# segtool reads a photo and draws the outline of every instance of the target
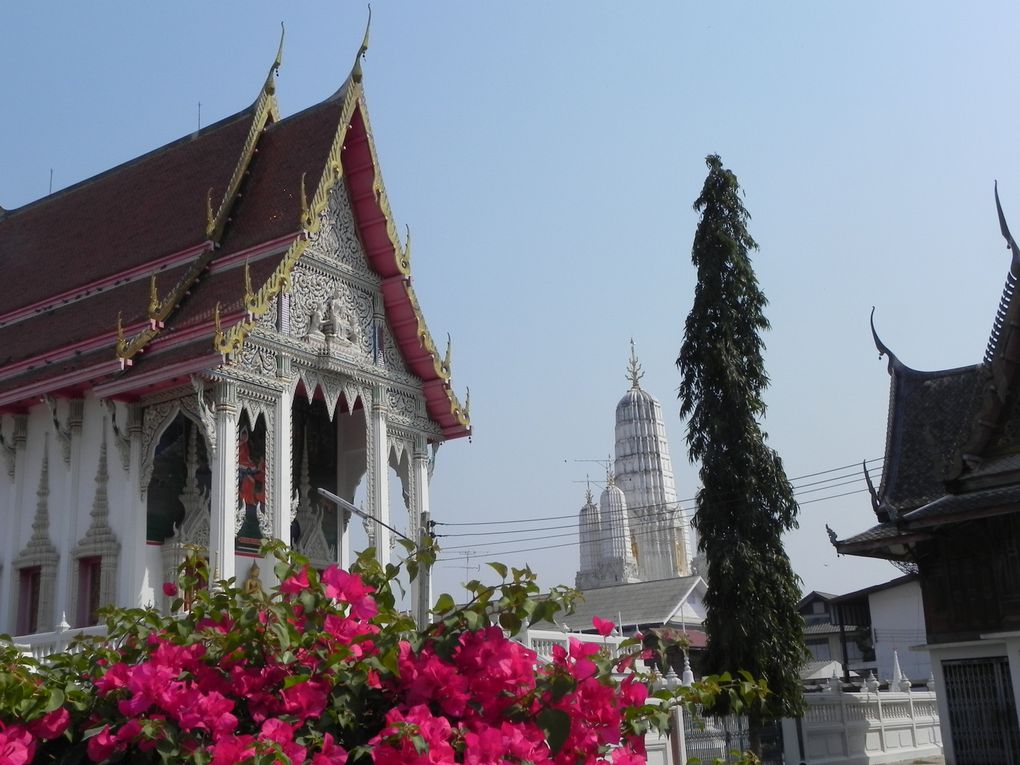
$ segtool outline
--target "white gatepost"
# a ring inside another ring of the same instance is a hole
[[[218,381],[215,386],[215,413],[216,447],[212,472],[210,534],[210,584],[220,579],[228,579],[235,576],[235,545],[234,522],[238,498],[237,471],[237,431],[238,411],[236,386],[232,382]]]
[[[391,533],[388,527],[390,523],[388,495],[388,467],[389,449],[385,399],[385,389],[378,384],[373,390],[370,437],[372,441],[370,452],[372,459],[369,468],[372,479],[372,500],[371,513],[373,518],[380,522],[373,524],[372,534],[374,539],[377,560],[385,567],[390,561]]]

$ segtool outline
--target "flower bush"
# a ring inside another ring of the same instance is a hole
[[[268,545],[264,552],[275,555],[278,584],[270,594],[222,582],[210,590],[200,587],[207,577],[200,560],[191,558],[180,583],[164,586],[173,601],[171,617],[149,609],[114,609],[107,612],[108,637],[78,641],[70,651],[38,663],[20,653],[8,640],[0,641],[0,765],[44,763],[164,762],[209,765],[285,763],[319,765],[430,765],[438,763],[564,765],[591,763],[643,764],[645,731],[666,728],[671,694],[651,693],[640,674],[613,675],[632,666],[641,646],[613,662],[598,644],[572,640],[545,664],[513,638],[525,625],[548,619],[571,602],[572,592],[562,587],[540,598],[533,573],[490,563],[504,581],[497,587],[469,582],[470,603],[458,607],[447,594],[438,598],[434,622],[419,629],[395,607],[396,566],[381,567],[367,551],[348,572],[332,566],[320,573],[280,545]],[[689,700],[724,692],[744,701],[762,698],[763,684],[722,678],[685,692]],[[418,551],[408,565],[412,576],[435,552]],[[595,627],[605,635],[613,626],[599,619]]]

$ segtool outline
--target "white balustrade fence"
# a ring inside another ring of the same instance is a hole
[[[102,636],[106,634],[106,627],[102,625],[72,629],[67,627],[50,632],[38,633],[18,636],[14,640],[15,645],[25,654],[31,656],[37,660],[41,660],[53,654],[66,651],[74,639],[79,635],[94,636]]]
[[[522,632],[517,638],[522,644],[536,652],[540,660],[547,661],[551,660],[553,648],[557,644],[567,649],[570,637],[582,643],[597,643],[613,658],[617,658],[620,654],[619,646],[626,639],[615,634],[605,637],[596,634],[570,633],[554,630],[529,629]]]
[[[806,695],[807,709],[798,729],[797,720],[783,719],[783,736],[786,762],[792,764],[804,762],[808,765],[880,765],[942,754],[938,712],[935,692],[927,691],[879,691],[867,693],[832,691]]]

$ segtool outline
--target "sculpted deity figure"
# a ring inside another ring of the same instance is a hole
[[[322,329],[324,323],[321,309],[317,308],[312,311],[309,321],[305,337],[306,340],[315,341],[321,341],[325,338]]]

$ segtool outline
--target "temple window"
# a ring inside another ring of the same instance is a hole
[[[92,626],[98,623],[98,611],[101,605],[101,588],[102,556],[90,556],[78,559],[78,587],[75,626],[80,627]]]
[[[41,566],[33,566],[20,569],[18,589],[19,593],[18,606],[17,634],[21,635],[34,633],[38,631],[42,578]]]

